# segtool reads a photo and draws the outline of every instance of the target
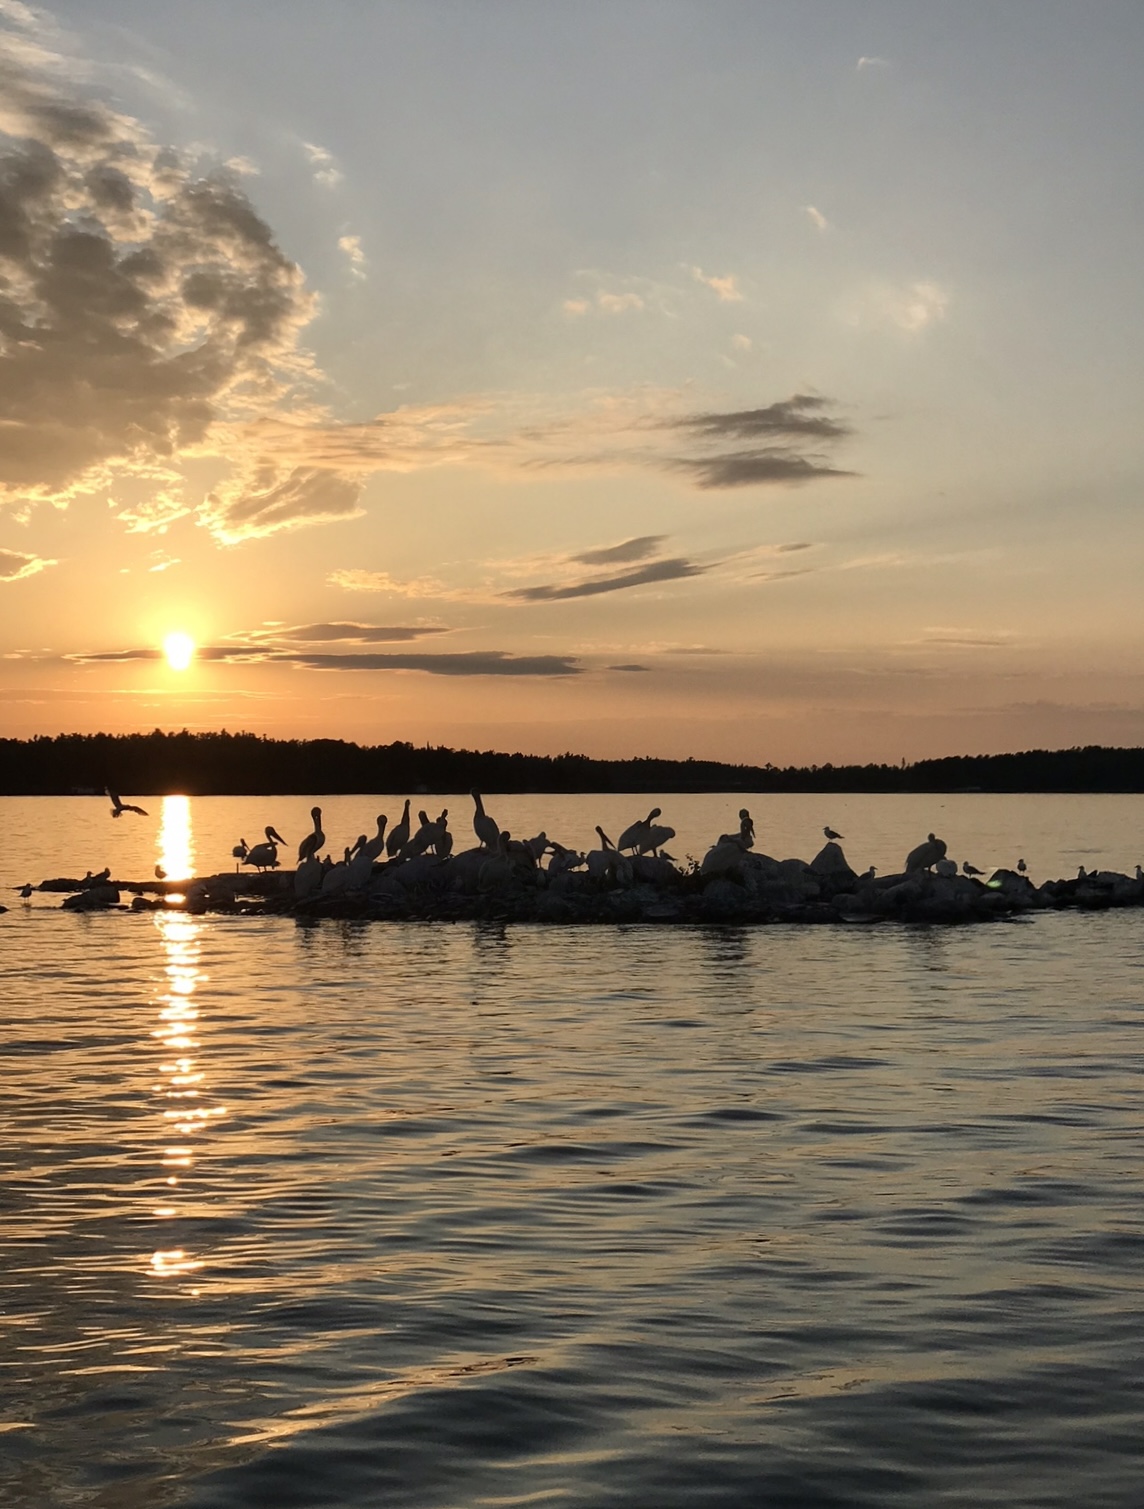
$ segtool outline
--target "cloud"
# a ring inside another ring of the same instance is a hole
[[[0,549],[0,582],[10,582],[26,578],[58,563],[57,562],[21,552]]]
[[[619,314],[630,311],[639,311],[645,309],[645,301],[639,294],[632,292],[616,294],[601,291],[597,296],[597,304],[604,311],[611,314]]]
[[[690,270],[694,279],[714,291],[721,302],[741,302],[744,296],[738,287],[737,278],[732,274],[721,276],[707,275],[699,266],[692,266]]]
[[[222,484],[208,498],[201,512],[213,533],[226,544],[310,524],[358,517],[364,512],[359,503],[363,479],[344,476],[332,471],[314,467],[296,467],[285,473],[271,461],[262,461],[246,472]]]
[[[826,477],[843,477],[856,475],[851,472],[821,464],[804,457],[783,455],[777,452],[768,450],[713,457],[677,457],[672,464],[680,470],[690,474],[698,487],[705,490],[728,489],[746,486],[777,483],[795,485]]]
[[[890,60],[877,56],[862,56],[857,60],[856,71],[861,71],[884,69],[891,66]]]
[[[848,426],[829,416],[827,400],[810,395],[796,394],[789,399],[756,409],[683,415],[665,422],[671,427],[704,438],[751,440],[766,438],[812,437],[830,440],[841,438],[851,433]]]
[[[128,473],[176,494],[183,480],[174,467],[180,456],[200,452],[213,423],[274,402],[311,374],[296,341],[314,308],[298,267],[283,254],[232,174],[220,169],[200,174],[188,156],[153,144],[139,123],[64,83],[61,61],[0,31],[0,129],[11,141],[0,153],[0,247],[5,279],[0,307],[0,418],[6,439],[0,454],[0,499],[66,501]]]
[[[567,655],[516,655],[499,649],[452,653],[334,653],[272,650],[255,647],[222,645],[200,647],[195,654],[200,661],[229,663],[271,663],[323,671],[409,671],[446,676],[509,676],[562,677],[584,674],[578,657]],[[77,653],[63,657],[77,664],[152,662],[164,659],[161,649],[143,647],[117,651]]]
[[[508,599],[526,602],[547,602],[594,596],[636,587],[701,575],[710,568],[679,558],[655,561],[634,571],[610,576],[589,578],[568,584],[547,584],[505,591],[500,595]]]
[[[588,311],[590,307],[589,301],[585,299],[568,299],[563,302],[563,309],[565,313],[571,317],[579,317],[585,315]]]
[[[655,552],[667,537],[662,535],[654,535],[633,538],[612,546],[595,548],[574,555],[568,558],[574,563],[588,565],[606,564],[614,562],[625,562],[643,559]]]
[[[907,641],[911,645],[936,645],[960,648],[977,649],[1011,648],[1014,643],[1014,636],[1008,632],[934,627],[925,629],[920,640]]]
[[[952,297],[949,291],[932,280],[920,280],[900,285],[881,284],[868,289],[853,300],[847,318],[850,324],[860,327],[874,328],[891,325],[911,335],[917,335],[946,319]]]
[[[287,641],[306,643],[336,642],[357,643],[380,643],[403,642],[451,632],[446,625],[406,625],[388,626],[348,622],[326,622],[292,626],[273,626],[236,637],[253,643]]]
[[[813,205],[803,205],[804,212],[818,231],[825,232],[831,228],[830,223],[825,215]]]
[[[468,595],[458,593],[436,578],[424,578],[402,581],[386,572],[355,568],[333,570],[327,578],[328,584],[352,592],[383,592],[412,599],[425,598],[447,599],[451,597]]]
[[[743,352],[747,352],[753,349],[753,341],[749,336],[740,333],[732,335],[731,343],[734,348]]]
[[[342,182],[344,176],[338,167],[335,157],[326,149],[316,144],[303,141],[302,149],[313,171],[314,181],[326,188],[336,187]]]
[[[628,663],[624,664],[617,664],[608,666],[607,669],[611,671],[630,673],[645,673],[649,671],[650,667],[636,663]]]
[[[351,275],[360,280],[365,280],[367,273],[368,262],[363,249],[360,235],[345,234],[338,239],[338,247],[349,259]]]

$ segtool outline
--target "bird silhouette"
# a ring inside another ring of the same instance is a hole
[[[499,849],[500,832],[498,824],[484,809],[481,793],[474,788],[470,793],[475,803],[473,826],[474,832],[481,846],[491,851]]]
[[[973,877],[982,875],[985,872],[978,868],[968,861],[964,861],[962,867],[964,874],[968,876]]]
[[[1024,858],[1019,858],[1017,864],[1017,869],[1019,873],[1023,875],[1027,873],[1028,866]]]
[[[410,800],[406,798],[404,804],[403,815],[390,831],[385,844],[386,852],[389,857],[393,857],[399,854],[409,840],[410,830]]]
[[[164,881],[167,877],[167,873],[163,867],[159,864],[156,864],[154,868],[154,873],[157,880]]]
[[[305,837],[299,846],[298,855],[298,862],[300,866],[306,859],[313,857],[325,844],[325,836],[321,828],[321,810],[318,806],[311,809],[311,816],[314,826],[312,832]]]
[[[105,787],[107,798],[112,802],[111,816],[118,819],[124,812],[128,812],[144,816],[149,815],[147,811],[140,806],[122,802],[118,794],[112,791],[110,787]]]
[[[837,832],[828,825],[823,827],[823,832],[828,841],[835,842],[844,839],[844,835]]]

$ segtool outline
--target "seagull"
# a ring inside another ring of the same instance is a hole
[[[34,890],[34,886],[31,882],[27,882],[19,889],[18,893],[25,901],[29,900]]]
[[[317,853],[325,845],[325,836],[321,828],[321,810],[318,806],[311,809],[311,816],[314,826],[312,832],[305,837],[299,846],[298,855],[298,863],[300,864]]]
[[[985,872],[978,868],[968,861],[964,861],[962,867],[964,874],[971,877],[982,875]]]
[[[1027,865],[1024,858],[1019,858],[1017,864],[1017,871],[1023,875],[1027,873]]]
[[[160,864],[156,864],[154,868],[154,872],[157,880],[164,881],[167,877],[167,873]]]
[[[835,842],[844,839],[844,836],[837,832],[828,825],[823,827],[823,832],[828,841]]]
[[[246,859],[248,848],[245,838],[241,838],[239,842],[232,850],[232,855],[236,860],[236,873],[238,872],[239,864]]]
[[[104,789],[108,798],[112,803],[111,817],[118,818],[124,811],[145,816],[149,815],[146,810],[139,806],[122,802],[118,794],[112,791],[109,786]]]

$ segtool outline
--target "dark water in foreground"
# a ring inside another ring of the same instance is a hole
[[[16,902],[0,923],[4,968],[3,1220],[0,1230],[0,1502],[7,1506],[564,1506],[587,1509],[735,1506],[1137,1506],[1144,1502],[1144,1348],[1141,1344],[1144,1006],[1140,913],[1064,914],[981,928],[560,929],[347,924],[152,915],[67,916]]]

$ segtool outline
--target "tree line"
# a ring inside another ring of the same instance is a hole
[[[777,766],[642,757],[609,761],[572,753],[546,756],[416,745],[403,741],[369,747],[342,740],[284,740],[244,732],[154,732],[132,734],[69,734],[0,740],[0,795],[62,795],[101,792],[106,785],[124,794],[253,795],[336,794],[445,794],[476,788],[492,793],[551,792],[630,793],[711,792],[1144,792],[1144,749],[1095,746],[994,755],[954,756],[897,764]]]

